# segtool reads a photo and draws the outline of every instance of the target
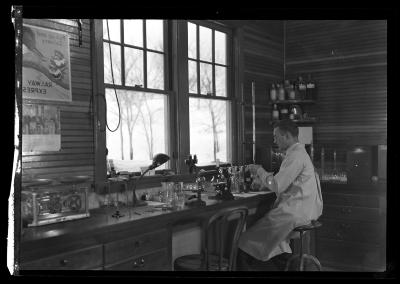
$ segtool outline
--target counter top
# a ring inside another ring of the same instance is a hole
[[[178,220],[199,216],[203,213],[217,209],[238,206],[246,204],[257,203],[266,196],[276,196],[272,191],[257,192],[244,194],[235,194],[235,199],[227,201],[213,199],[209,199],[207,194],[202,194],[202,200],[206,201],[206,206],[195,207],[189,206],[176,210],[164,210],[158,206],[150,205],[134,208],[125,206],[118,209],[122,217],[116,218],[111,216],[116,212],[116,207],[101,208],[90,210],[90,217],[77,220],[63,222],[35,227],[23,228],[21,239],[21,251],[26,246],[30,247],[32,243],[52,241],[55,238],[58,242],[64,238],[69,241],[75,238],[79,239],[83,236],[92,235],[99,235],[95,238],[106,238],[105,236],[101,236],[105,231],[110,232],[114,230],[121,230],[122,226],[130,227],[134,227],[138,230],[151,224],[159,223],[166,224],[173,223]]]

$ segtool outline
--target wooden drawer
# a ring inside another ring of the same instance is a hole
[[[323,201],[325,205],[349,206],[354,207],[378,208],[379,208],[380,204],[379,203],[379,196],[365,195],[342,194],[340,194],[323,193]]]
[[[323,267],[325,263],[335,263],[339,266],[348,267],[358,267],[359,271],[368,270],[380,271],[386,267],[384,251],[384,246],[378,246],[366,245],[350,242],[345,242],[322,239],[317,240],[317,256]]]
[[[103,266],[103,254],[102,245],[92,247],[61,254],[60,254],[46,258],[39,259],[34,261],[23,263],[21,265],[21,270],[70,270],[91,269],[98,268]]]
[[[150,252],[168,247],[168,243],[170,239],[168,235],[168,231],[166,229],[157,231],[146,234],[140,235],[134,237],[113,242],[105,244],[104,248],[105,250],[105,263],[106,265],[118,262],[122,260],[146,254]]]
[[[340,221],[328,219],[321,219],[322,225],[316,232],[317,238],[323,238],[339,240],[351,241],[363,243],[379,245],[385,242],[385,230],[381,224],[377,223],[357,222],[344,220]]]
[[[339,206],[325,205],[323,209],[322,218],[337,219],[341,219],[359,221],[376,222],[380,222],[382,218],[380,212],[378,208],[373,209],[371,208],[359,207]]]
[[[134,257],[105,267],[105,270],[120,270],[127,271],[132,270],[136,271],[151,270],[158,270],[156,271],[165,270],[170,270],[171,268],[167,251],[167,249],[162,249],[164,250],[159,250],[152,253],[148,254],[138,257]]]

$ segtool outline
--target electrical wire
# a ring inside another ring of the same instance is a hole
[[[121,119],[120,108],[119,102],[117,94],[115,87],[114,77],[113,70],[112,60],[111,49],[110,37],[109,30],[108,19],[106,19],[107,29],[108,38],[109,42],[108,41],[109,45],[110,63],[111,71],[113,87],[115,95],[117,101],[118,109],[118,123],[117,127],[113,130],[110,129],[108,125],[107,118],[106,119],[106,125],[107,129],[111,132],[115,132],[119,127]],[[107,113],[107,102],[105,98],[104,98],[106,111]]]

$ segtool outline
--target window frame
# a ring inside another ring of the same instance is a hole
[[[179,175],[185,175],[189,172],[188,167],[184,162],[190,153],[189,114],[188,67],[187,44],[187,20],[164,20],[164,90],[144,88],[132,86],[124,86],[124,90],[143,92],[147,92],[166,94],[168,103],[165,110],[169,118],[168,122],[169,138],[166,152],[170,157],[169,169]],[[93,119],[95,135],[95,166],[94,170],[95,186],[103,186],[107,179],[106,172],[106,126],[105,91],[107,86],[113,88],[113,84],[106,84],[104,80],[103,19],[92,19],[91,35],[94,40],[91,51],[92,59],[94,107],[94,114]],[[226,49],[228,62],[231,69],[227,73],[227,97],[211,96],[217,100],[231,101],[231,106],[227,112],[230,117],[227,126],[230,130],[232,140],[227,143],[229,148],[228,153],[233,164],[238,163],[239,139],[238,134],[242,126],[237,115],[240,106],[239,101],[240,93],[238,79],[242,80],[244,71],[236,70],[238,61],[237,57],[240,52],[235,37],[234,27],[225,26],[214,21],[190,20],[190,22],[226,33],[229,41]],[[161,178],[157,177],[145,177],[140,183],[145,186],[150,185]],[[189,97],[209,98],[209,96],[193,94]],[[209,164],[198,168],[210,168]],[[115,85],[116,90],[123,86]],[[121,48],[124,48],[121,36]]]
[[[234,79],[234,48],[233,30],[214,22],[195,20],[186,20],[186,26],[191,23],[196,25],[196,59],[189,58],[188,54],[186,53],[187,66],[190,60],[196,62],[197,76],[197,94],[190,92],[189,88],[187,89],[188,99],[192,98],[209,99],[230,102],[230,107],[227,107],[226,119],[227,141],[226,139],[227,147],[227,159],[226,164],[235,163],[237,159],[237,154],[232,150],[235,149],[234,141],[234,137],[237,132],[236,131],[236,102],[233,83]],[[200,59],[200,38],[199,34],[200,26],[201,26],[211,29],[212,51],[212,62],[205,61]],[[202,63],[212,64],[213,87],[213,91],[211,95],[207,94],[208,95],[201,94],[200,85],[200,64]],[[226,65],[220,64],[215,62],[215,31],[223,32],[226,36]],[[216,96],[215,66],[222,66],[227,68],[226,85],[226,96]],[[210,164],[199,167],[200,168],[206,168],[211,166],[214,164]],[[189,138],[189,150],[190,148],[190,136]],[[188,72],[186,78],[188,81]],[[186,42],[187,44],[187,35],[186,37]],[[189,137],[190,135],[190,128],[189,130]]]

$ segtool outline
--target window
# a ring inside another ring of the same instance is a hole
[[[187,25],[188,37],[188,86],[189,98],[190,140],[190,153],[198,155],[198,165],[209,165],[215,163],[217,159],[221,162],[231,162],[231,117],[232,95],[229,94],[228,81],[231,66],[229,63],[230,59],[228,51],[229,39],[229,34],[209,27],[194,23],[188,21]]]
[[[164,20],[103,20],[104,83],[107,106],[107,117],[106,146],[108,150],[108,158],[113,164],[117,172],[122,171],[136,172],[140,171],[140,167],[146,167],[151,164],[153,156],[158,153],[168,153],[169,130],[168,125],[168,87],[166,83],[166,71],[167,60],[165,44],[165,34],[166,24]],[[168,165],[163,165],[159,169],[164,168]]]

